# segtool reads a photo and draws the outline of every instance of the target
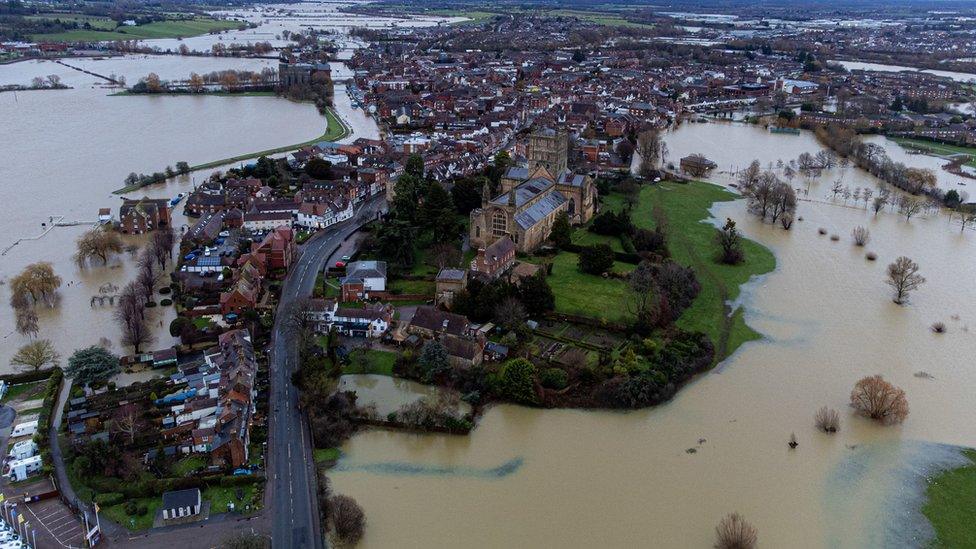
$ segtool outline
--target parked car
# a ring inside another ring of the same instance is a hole
[[[343,261],[338,261],[335,263],[335,267],[338,268],[342,268],[346,267],[346,263]]]

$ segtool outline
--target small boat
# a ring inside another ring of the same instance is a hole
[[[799,129],[795,128],[781,127],[770,127],[770,133],[779,134],[799,135],[801,133]]]

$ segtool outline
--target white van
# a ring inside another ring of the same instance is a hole
[[[21,423],[15,426],[12,431],[10,437],[31,436],[37,432],[38,420]]]
[[[13,445],[8,455],[11,460],[22,460],[34,456],[38,449],[37,443],[30,439],[17,442]]]

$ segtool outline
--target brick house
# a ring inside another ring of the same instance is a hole
[[[137,200],[125,200],[120,207],[120,231],[126,234],[141,234],[153,231],[157,228],[170,225],[170,212],[167,199],[150,199],[145,197]]]

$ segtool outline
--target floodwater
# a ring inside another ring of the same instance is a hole
[[[0,372],[10,372],[9,358],[28,340],[15,332],[6,281],[30,263],[49,260],[64,280],[56,309],[39,309],[40,338],[51,338],[65,360],[77,348],[98,343],[102,336],[111,340],[116,354],[131,351],[120,347],[111,307],[91,307],[91,300],[107,285],[122,286],[135,276],[134,254],[124,254],[104,265],[79,269],[73,262],[74,242],[95,220],[100,207],[110,207],[117,217],[120,198],[112,193],[130,172],[152,173],[180,161],[196,164],[314,139],[326,130],[326,120],[310,105],[272,97],[110,96],[117,90],[107,87],[105,80],[50,61],[31,61],[0,66],[0,84],[30,84],[32,77],[55,74],[74,89],[0,93],[0,148],[4,153],[0,168],[0,251],[17,241],[41,235],[53,216],[83,224],[55,228],[37,240],[23,240],[0,258]],[[191,73],[229,69],[257,71],[278,65],[276,59],[219,58],[165,55],[135,55],[122,57],[66,60],[69,65],[106,76],[122,75],[131,84],[153,71],[164,79],[186,78]],[[259,28],[241,32],[258,41],[285,28],[296,31],[306,24],[346,32],[351,24],[369,24],[370,17],[343,18],[333,13],[339,4],[302,4],[288,7],[292,13],[305,9],[321,13],[298,22],[285,17],[281,27],[273,14],[262,14]],[[354,132],[345,141],[361,137],[376,138],[380,133],[374,121],[360,110],[353,108],[342,84],[336,84],[336,112]],[[192,189],[194,179],[183,177],[135,192],[132,196],[169,197]],[[158,308],[151,314],[158,334],[154,349],[174,344],[167,327],[175,314],[172,308]],[[234,39],[228,33],[192,38],[204,49],[217,40]],[[179,228],[189,223],[176,208],[173,225]],[[146,238],[126,237],[127,244],[140,247]],[[346,35],[342,42],[349,49],[360,44]],[[340,75],[349,72],[342,63],[334,63],[333,67]],[[410,25],[435,25],[438,19],[430,18]],[[166,47],[166,41],[150,40],[146,43]],[[209,174],[195,173],[196,181]]]
[[[357,395],[357,406],[375,405],[379,418],[385,418],[389,413],[398,411],[401,407],[426,398],[431,399],[437,398],[441,390],[435,386],[421,384],[413,381],[382,375],[360,374],[348,374],[340,377],[338,391],[354,391]],[[460,401],[458,408],[460,415],[470,412],[470,405]]]
[[[976,406],[970,390],[976,380],[970,357],[976,352],[976,290],[964,282],[976,276],[976,233],[962,234],[942,216],[905,220],[887,211],[879,215],[825,198],[830,178],[811,182],[810,199],[801,202],[793,231],[762,224],[745,212],[743,201],[715,205],[714,218],[734,217],[743,232],[776,252],[777,270],[747,285],[740,300],[748,323],[766,337],[743,347],[719,367],[685,387],[672,402],[657,408],[626,413],[533,409],[507,405],[491,407],[468,438],[367,431],[346,443],[338,468],[330,474],[335,492],[352,495],[365,509],[369,525],[361,547],[431,547],[473,545],[481,547],[705,547],[713,544],[714,527],[727,512],[738,511],[757,527],[764,547],[844,547],[925,546],[933,532],[917,512],[926,473],[960,461],[953,446],[976,444]],[[814,145],[810,136],[770,135],[744,125],[686,125],[666,137],[673,159],[698,151],[718,162],[721,170],[759,158],[763,163],[788,160]],[[912,411],[904,425],[884,428],[852,414],[846,403],[857,378],[878,373],[906,390]],[[884,267],[900,254],[917,260],[927,281],[903,308],[892,303]],[[824,404],[841,412],[841,432],[830,436],[814,430],[813,415]],[[871,229],[868,247],[856,248],[848,235],[857,224]],[[845,176],[853,184],[874,185],[870,178],[851,168]],[[947,323],[948,333],[935,335],[929,326],[938,320]],[[841,237],[837,243],[817,233],[820,227]],[[799,448],[788,449],[789,434],[796,433]],[[876,262],[865,261],[866,250],[879,254]],[[730,176],[717,172],[716,182],[728,184]]]
[[[834,61],[849,70],[858,70],[888,72],[917,71],[950,78],[959,82],[968,82],[976,80],[976,74],[950,71],[927,69],[921,69],[903,66],[853,61]]]

